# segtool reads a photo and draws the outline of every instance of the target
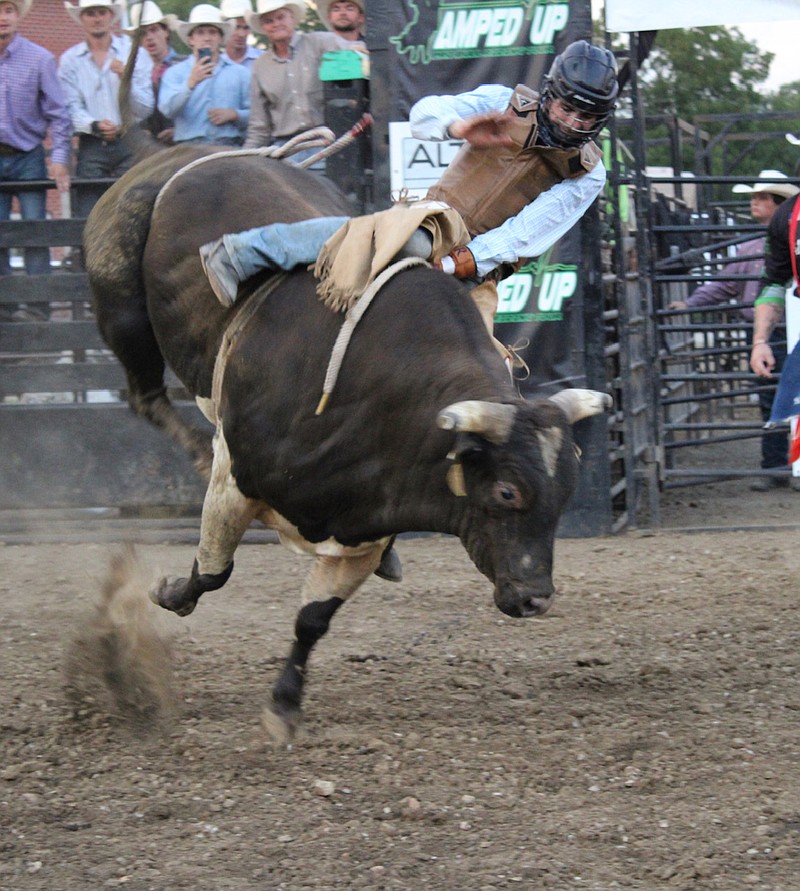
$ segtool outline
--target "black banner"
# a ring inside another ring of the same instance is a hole
[[[414,102],[426,95],[464,93],[482,84],[497,83],[513,86],[523,82],[537,90],[555,55],[575,39],[592,39],[590,0],[398,0],[386,4],[373,0],[369,8],[371,33],[378,9],[387,16],[390,121],[405,121]],[[579,271],[581,248],[578,226],[541,257],[535,259],[524,270],[501,283],[495,334],[505,344],[515,346],[531,371],[520,387],[526,393],[580,378],[583,369],[575,367],[578,346],[582,341],[581,284]],[[420,150],[423,161],[427,150]]]
[[[415,101],[428,94],[466,92],[481,84],[499,83],[511,86],[524,82],[536,88],[555,55],[574,39],[591,37],[590,0],[443,0],[395,0],[388,43],[396,56],[395,109],[403,120]]]

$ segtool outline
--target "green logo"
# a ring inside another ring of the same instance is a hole
[[[577,266],[570,264],[549,264],[550,250],[539,258],[522,268],[519,272],[498,284],[498,305],[495,324],[526,322],[563,321],[563,302],[574,295],[578,281]]]
[[[474,0],[466,3],[442,0],[438,3],[438,24],[431,34],[420,21],[420,8],[432,8],[434,0],[406,0],[411,16],[409,23],[400,34],[390,38],[398,53],[409,57],[411,64],[428,64],[434,60],[540,54],[553,53],[555,35],[566,27],[569,17],[569,3],[558,0],[518,0],[514,2],[499,0]]]

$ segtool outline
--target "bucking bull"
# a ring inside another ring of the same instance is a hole
[[[277,280],[266,274],[245,284],[234,307],[222,308],[203,275],[197,248],[223,234],[271,222],[350,213],[346,200],[327,180],[283,162],[231,151],[194,165],[189,162],[211,153],[210,148],[178,147],[146,159],[121,178],[95,206],[85,229],[85,254],[98,324],[104,339],[126,368],[130,406],[182,445],[209,479],[196,558],[189,577],[161,581],[152,596],[163,608],[188,615],[204,593],[221,588],[230,578],[236,546],[253,519],[277,531],[285,545],[316,557],[303,589],[291,651],[272,692],[271,717],[290,735],[299,719],[307,659],[339,608],[375,570],[389,537],[412,530],[458,535],[477,568],[492,581],[497,608],[512,617],[538,616],[548,610],[554,594],[551,572],[556,524],[576,485],[579,465],[570,424],[607,407],[609,397],[589,390],[565,390],[550,399],[529,404],[517,394],[505,366],[463,284],[423,263],[403,270],[384,285],[355,329],[327,408],[316,414],[331,353],[344,319],[319,301],[311,272],[300,268]],[[181,420],[168,399],[164,385],[165,360],[217,425],[212,450],[207,438]]]

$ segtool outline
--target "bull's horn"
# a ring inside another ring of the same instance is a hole
[[[593,390],[577,388],[566,388],[549,397],[565,414],[570,424],[587,417],[601,413],[610,408],[613,400],[608,394]]]
[[[502,444],[508,440],[517,410],[516,406],[504,404],[471,400],[452,404],[441,411],[437,418],[437,426],[442,429],[479,434],[494,444]]]

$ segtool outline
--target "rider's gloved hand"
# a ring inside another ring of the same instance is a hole
[[[434,261],[433,266],[459,279],[470,278],[476,278],[477,272],[475,259],[469,248],[465,246],[457,246],[446,256],[440,260]]]

